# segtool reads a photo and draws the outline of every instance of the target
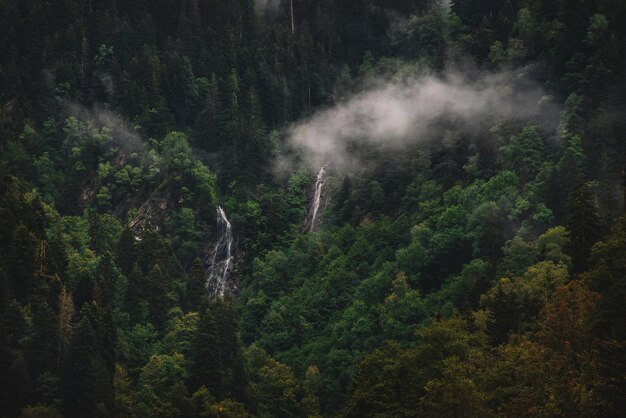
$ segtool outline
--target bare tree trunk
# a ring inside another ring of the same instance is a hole
[[[291,19],[291,23],[292,33],[293,35],[295,32],[294,13],[293,4],[293,0],[290,0]]]

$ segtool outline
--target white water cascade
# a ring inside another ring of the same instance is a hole
[[[222,297],[228,292],[233,293],[236,289],[234,281],[232,278],[234,271],[234,261],[233,248],[234,240],[232,232],[232,226],[222,208],[218,205],[217,210],[217,223],[219,236],[212,253],[210,264],[208,267],[208,276],[206,284],[207,290],[211,298]]]
[[[306,230],[309,232],[313,232],[316,231],[319,225],[319,211],[323,196],[323,190],[325,179],[325,166],[322,166],[319,170],[314,188],[314,197],[313,202],[311,207]]]

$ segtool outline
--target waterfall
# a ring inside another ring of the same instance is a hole
[[[319,170],[314,188],[314,197],[310,212],[308,219],[308,224],[306,230],[313,232],[317,230],[319,222],[318,215],[323,196],[323,190],[325,178],[325,166],[322,166]]]
[[[208,267],[208,276],[206,284],[208,293],[210,297],[223,297],[227,292],[233,293],[236,287],[233,279],[234,267],[234,261],[233,248],[234,240],[232,232],[232,226],[222,208],[218,205],[217,210],[217,223],[219,236],[212,253],[210,264]]]

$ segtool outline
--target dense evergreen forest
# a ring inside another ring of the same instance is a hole
[[[626,1],[620,0],[95,0],[0,0],[0,417],[626,417],[626,181]]]

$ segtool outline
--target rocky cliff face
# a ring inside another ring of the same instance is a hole
[[[176,207],[176,203],[172,201],[172,197],[165,182],[164,182],[152,192],[148,198],[139,208],[136,214],[129,222],[129,227],[137,239],[140,239],[143,232],[147,229],[153,229],[158,231],[164,223],[168,220],[171,213]]]

